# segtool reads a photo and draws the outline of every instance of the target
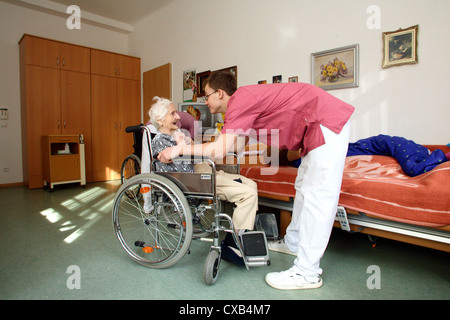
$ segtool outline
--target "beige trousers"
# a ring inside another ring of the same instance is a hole
[[[216,188],[217,194],[221,200],[225,200],[234,203],[236,206],[233,213],[232,219],[235,229],[247,229],[252,230],[254,227],[255,218],[258,205],[257,184],[252,180],[237,174],[229,174],[221,170],[216,172]],[[195,166],[195,172],[211,172],[211,168],[207,165],[199,164]],[[243,183],[234,180],[239,178]]]

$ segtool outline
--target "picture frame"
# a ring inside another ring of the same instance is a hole
[[[405,29],[399,29],[396,31],[382,33],[383,41],[383,57],[382,68],[386,68],[408,64],[418,64],[418,55],[417,51],[418,43],[418,24]]]
[[[317,52],[311,54],[311,83],[325,90],[359,87],[359,44],[355,44],[329,50]]]
[[[198,85],[197,97],[201,97],[205,96],[204,85],[204,83],[207,79],[210,76],[211,72],[210,70],[199,73],[197,73],[196,77],[197,87]]]
[[[215,71],[224,71],[231,72],[235,77],[237,82],[238,78],[238,70],[237,66],[233,66],[231,67],[225,68],[217,70]]]
[[[195,68],[193,69],[184,70],[183,73],[183,100],[184,102],[188,101],[192,101],[196,98],[192,89],[196,84],[196,69]]]
[[[294,77],[289,77],[288,80],[288,82],[296,82],[294,83],[298,82],[298,76],[292,76]]]
[[[277,76],[273,76],[272,79],[272,83],[282,83],[282,75],[275,75]]]

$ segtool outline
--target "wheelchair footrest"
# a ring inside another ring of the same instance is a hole
[[[245,258],[248,266],[261,266],[270,265],[269,252],[266,237],[264,231],[250,231],[252,232],[247,232],[241,235],[241,240],[243,248]]]
[[[251,232],[247,232],[241,235],[241,242],[244,255],[243,257],[235,242],[231,233],[227,233],[227,234],[221,245],[222,259],[237,265],[251,267],[270,265],[269,254],[266,237],[263,231],[252,231]]]

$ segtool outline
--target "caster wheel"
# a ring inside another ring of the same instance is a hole
[[[206,259],[203,272],[205,283],[208,285],[212,285],[216,283],[219,272],[219,267],[221,258],[219,252],[215,250],[211,250],[213,251],[210,251]]]

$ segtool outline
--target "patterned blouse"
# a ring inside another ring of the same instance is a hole
[[[163,172],[194,172],[193,165],[191,161],[178,161],[170,163],[163,163],[159,161],[155,162],[156,171]],[[177,145],[173,135],[166,134],[159,132],[152,140],[151,144],[153,155],[155,155],[167,148]]]

